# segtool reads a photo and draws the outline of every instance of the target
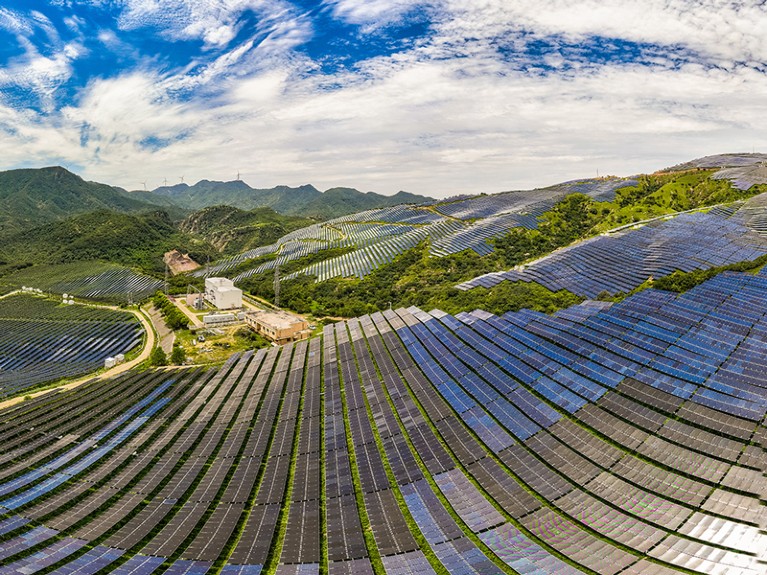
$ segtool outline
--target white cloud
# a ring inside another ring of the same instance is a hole
[[[185,173],[187,182],[205,178],[231,179],[238,169],[252,186],[313,183],[323,188],[342,184],[389,193],[402,189],[436,195],[533,187],[600,173],[628,174],[641,170],[653,170],[711,152],[749,150],[752,145],[767,147],[767,138],[753,131],[767,112],[767,100],[749,95],[755,90],[767,92],[765,77],[746,69],[730,75],[691,65],[683,70],[651,70],[641,67],[606,68],[575,79],[520,74],[467,77],[460,74],[463,62],[442,61],[406,65],[382,77],[341,90],[319,90],[316,77],[297,83],[288,72],[270,72],[237,83],[213,109],[200,102],[178,103],[164,97],[161,80],[146,73],[92,83],[79,107],[66,109],[56,126],[58,140],[49,142],[52,119],[38,118],[34,128],[0,143],[2,156],[39,158],[56,150],[67,150],[66,161],[86,166],[85,177],[134,188],[145,178],[151,186]],[[171,141],[182,134],[187,137],[157,151],[139,144],[148,138]],[[86,123],[90,138],[84,148],[79,146],[80,131]]]
[[[432,2],[421,0],[326,0],[322,3],[331,9],[334,16],[349,23],[376,27],[398,21],[406,14],[417,9],[423,9]]]
[[[767,59],[767,5],[762,2],[732,2],[720,0],[583,0],[576,2],[569,0],[486,0],[477,3],[458,0],[444,0],[445,11],[441,29],[446,38],[459,40],[469,37],[481,39],[499,38],[511,30],[523,29],[539,36],[561,35],[574,40],[592,36],[621,39],[633,42],[685,47],[715,60],[721,64],[752,61],[764,63]]]

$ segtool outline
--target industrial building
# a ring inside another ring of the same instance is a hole
[[[275,311],[271,310],[260,310],[245,314],[245,321],[247,325],[257,333],[274,342],[281,345],[294,341],[308,338],[310,334],[309,325],[306,321],[299,317],[280,310]]]
[[[235,287],[232,281],[226,278],[220,278],[214,277],[205,279],[205,299],[218,309],[237,309],[242,307],[242,290]]]

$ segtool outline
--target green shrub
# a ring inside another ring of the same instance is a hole
[[[167,365],[168,361],[167,357],[164,351],[159,347],[157,347],[151,352],[149,360],[151,366],[163,366]]]
[[[170,358],[170,363],[176,365],[182,365],[186,358],[186,354],[184,349],[180,345],[176,344],[173,348]]]

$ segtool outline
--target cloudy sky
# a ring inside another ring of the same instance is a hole
[[[61,164],[87,178],[133,189],[204,179],[233,180],[237,174],[254,187],[313,183],[321,189],[342,185],[389,194],[402,190],[438,196],[529,188],[587,176],[650,171],[719,151],[767,151],[767,9],[764,2],[743,0],[329,0],[11,0],[0,3],[0,169]]]

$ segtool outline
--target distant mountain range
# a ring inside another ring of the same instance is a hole
[[[193,186],[181,184],[152,191],[127,191],[121,188],[87,181],[61,167],[0,171],[0,275],[19,265],[63,263],[84,260],[103,260],[140,267],[146,271],[162,271],[162,253],[175,248],[190,252],[201,262],[273,242],[284,234],[317,221],[405,202],[425,202],[431,199],[402,192],[391,197],[344,188],[335,188],[324,193],[309,185],[293,188],[283,186],[262,190],[253,189],[242,181],[224,182],[201,181]]]
[[[268,207],[282,215],[306,217],[316,220],[325,220],[369,209],[407,203],[421,203],[433,201],[427,197],[401,192],[392,196],[360,192],[350,188],[333,188],[323,193],[310,184],[298,187],[279,186],[268,189],[254,189],[242,181],[220,182],[204,180],[192,186],[181,184],[159,188],[153,191],[127,191],[118,187],[87,181],[61,167],[48,167],[39,169],[21,169],[0,172],[0,236],[7,236],[48,223],[99,210],[105,210],[122,213],[138,213],[162,209],[175,221],[180,221],[193,212],[208,207],[219,205],[233,206],[245,210]]]
[[[195,210],[217,205],[228,205],[247,210],[263,207],[269,207],[281,214],[326,220],[370,209],[385,207],[406,203],[421,204],[433,201],[432,198],[400,191],[391,197],[371,192],[364,193],[352,188],[337,187],[322,192],[310,184],[297,187],[281,186],[264,189],[253,188],[241,180],[227,182],[203,180],[191,186],[183,183],[172,186],[166,186],[155,189],[152,193],[157,196],[169,199],[178,206],[186,209]]]

